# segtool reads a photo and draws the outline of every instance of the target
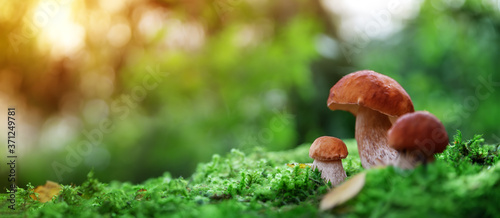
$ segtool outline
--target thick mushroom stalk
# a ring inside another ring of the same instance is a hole
[[[394,163],[398,156],[398,152],[394,149],[388,146],[387,136],[387,132],[391,127],[391,123],[387,115],[385,115],[379,112],[366,107],[360,106],[357,113],[355,131],[355,137],[358,144],[358,150],[362,166],[367,169],[373,166],[380,165],[389,165]]]
[[[321,177],[327,182],[330,181],[333,186],[336,186],[344,181],[347,176],[342,164],[342,160],[324,161],[318,160],[314,160],[312,167],[313,169],[317,168],[321,173]]]

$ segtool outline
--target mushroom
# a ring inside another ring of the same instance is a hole
[[[313,169],[317,168],[321,173],[321,177],[327,181],[331,182],[334,187],[344,181],[346,177],[346,173],[343,167],[341,159],[344,159],[348,154],[347,148],[344,142],[338,138],[327,136],[323,136],[316,139],[311,146],[309,152],[309,156],[314,159],[312,167]]]
[[[343,110],[348,111],[356,116],[355,134],[355,138],[358,144],[358,150],[363,168],[370,168],[377,165],[387,165],[392,164],[397,157],[397,151],[387,146],[387,131],[398,117],[404,114],[414,111],[413,104],[409,96],[403,88],[396,81],[389,77],[369,70],[364,70],[349,74],[340,79],[331,89],[327,104],[331,110]]]
[[[448,135],[444,126],[435,116],[430,113],[425,111],[404,114],[397,120],[388,132],[388,142],[391,147],[398,151],[399,157],[395,164],[398,167],[404,169],[411,169],[420,163],[426,163],[434,161],[434,154],[443,152],[448,144]]]

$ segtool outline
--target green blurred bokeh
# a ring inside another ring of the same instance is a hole
[[[500,142],[500,131],[497,127],[500,83],[498,54],[500,45],[500,20],[499,5],[494,1],[426,1],[419,3],[420,9],[416,17],[402,21],[401,30],[384,37],[372,37],[366,28],[353,39],[342,39],[341,15],[335,14],[319,1],[287,1],[255,2],[220,0],[210,1],[143,1],[129,0],[124,3],[97,1],[32,1],[22,3],[2,1],[0,23],[0,54],[1,100],[4,108],[15,106],[18,112],[18,185],[43,183],[48,180],[64,183],[80,183],[91,168],[101,181],[119,180],[137,182],[169,172],[173,175],[189,177],[199,162],[208,161],[214,153],[224,153],[233,148],[248,150],[260,145],[268,150],[283,150],[311,141],[324,134],[348,139],[354,137],[354,117],[346,112],[329,110],[326,105],[330,87],[346,74],[363,69],[370,69],[387,75],[398,81],[409,93],[417,110],[427,110],[442,120],[451,135],[459,128],[466,137],[481,133],[490,142]],[[64,7],[71,11],[72,28],[44,28],[60,21]],[[6,168],[0,168],[3,176],[8,174]],[[80,42],[67,41],[80,37]]]

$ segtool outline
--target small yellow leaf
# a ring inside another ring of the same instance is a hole
[[[30,197],[43,203],[44,203],[51,200],[54,197],[52,196],[57,196],[61,190],[61,186],[57,183],[51,181],[47,181],[45,185],[43,186],[37,186],[34,190],[34,192],[39,194],[37,199],[35,195],[31,195]]]
[[[300,168],[303,169],[307,167],[311,167],[311,164],[305,163],[287,163],[286,165],[289,167],[293,168],[297,165],[299,165]]]
[[[342,204],[356,196],[360,192],[364,186],[365,182],[366,173],[362,172],[354,176],[350,179],[339,186],[335,188],[325,195],[320,203],[320,210],[326,210],[331,209],[338,205]]]

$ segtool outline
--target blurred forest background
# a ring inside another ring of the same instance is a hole
[[[346,74],[363,69],[371,69],[394,78],[405,88],[412,98],[416,110],[428,110],[442,120],[451,136],[460,128],[466,137],[482,133],[490,143],[499,143],[500,70],[500,1],[431,0],[323,1],[279,0],[273,1],[213,0],[209,1],[147,0],[37,0],[15,1],[2,0],[0,6],[0,104],[3,111],[2,158],[7,155],[7,107],[16,107],[18,185],[23,186],[28,182],[37,185],[49,180],[66,184],[80,184],[92,168],[101,181],[119,180],[137,182],[169,172],[174,176],[189,176],[199,162],[208,161],[214,153],[225,153],[234,148],[248,151],[258,146],[271,150],[289,149],[323,135],[353,138],[355,117],[346,112],[329,110],[326,105],[330,87]],[[6,187],[8,170],[4,163],[0,169],[2,187]]]

